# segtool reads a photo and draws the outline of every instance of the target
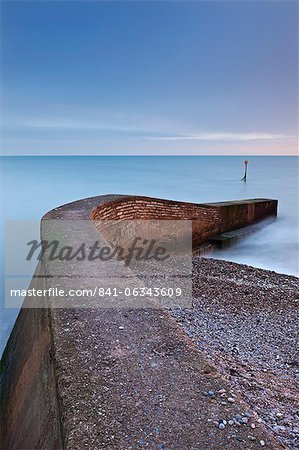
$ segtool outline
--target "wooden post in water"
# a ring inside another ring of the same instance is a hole
[[[242,177],[241,181],[246,181],[247,179],[247,172],[248,160],[246,160],[244,161],[245,167],[245,172],[243,178]]]

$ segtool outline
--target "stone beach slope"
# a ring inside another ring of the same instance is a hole
[[[299,327],[298,318],[299,296],[299,278],[278,274],[273,272],[224,261],[195,257],[193,261],[193,308],[170,311],[183,330],[192,340],[195,346],[226,380],[232,390],[247,403],[255,415],[250,420],[254,429],[264,424],[277,443],[282,443],[287,448],[294,450],[299,448]],[[243,427],[236,422],[242,422],[241,417],[234,418],[232,413],[228,409],[221,415],[228,423],[222,433],[230,433]],[[217,394],[214,402],[229,405],[228,393],[223,393],[221,400]],[[229,426],[229,420],[233,420],[234,424]],[[252,431],[249,424],[248,435]],[[240,405],[238,413],[242,416]]]

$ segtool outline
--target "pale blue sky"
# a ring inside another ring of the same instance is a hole
[[[169,2],[35,1],[2,1],[2,66],[1,95],[3,128],[1,133],[3,154],[270,154],[288,154],[296,152],[297,116],[297,32],[298,25],[297,2],[287,1],[183,1]]]

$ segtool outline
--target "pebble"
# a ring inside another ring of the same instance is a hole
[[[277,425],[273,427],[273,430],[278,431],[285,431],[286,429],[286,427],[285,426],[281,426]]]
[[[252,430],[253,429],[257,428],[256,427],[256,426],[253,422],[251,425]]]
[[[231,397],[230,397],[226,400],[231,403],[235,403],[235,399]]]
[[[229,422],[229,425],[234,425],[234,421],[233,420],[229,420],[228,424]]]
[[[242,424],[242,417],[239,415],[237,415],[233,417],[234,424],[238,426],[241,426]]]
[[[120,326],[118,327],[120,330],[124,330],[124,326]]]
[[[260,444],[261,446],[265,446],[265,441],[264,440],[260,440]]]
[[[212,397],[210,398],[215,398],[215,392],[211,390],[208,391],[208,396]]]
[[[226,390],[225,389],[221,389],[216,392],[219,394],[225,394],[226,392]]]
[[[220,423],[218,426],[219,429],[221,430],[225,429],[226,425],[224,423]]]
[[[243,417],[242,419],[242,423],[245,424],[249,423],[248,422],[248,418],[247,417]]]

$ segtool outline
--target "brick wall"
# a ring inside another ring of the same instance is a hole
[[[101,233],[103,230],[103,225],[102,221],[118,221],[143,219],[150,220],[192,220],[192,237],[193,245],[196,246],[206,241],[209,236],[218,234],[220,221],[219,208],[212,206],[198,205],[190,203],[179,202],[145,197],[128,197],[123,199],[110,202],[95,208],[92,212],[92,217]]]
[[[118,221],[142,219],[151,220],[192,220],[192,236],[193,248],[205,242],[211,237],[221,233],[243,227],[270,215],[276,215],[277,209],[277,200],[258,199],[220,203],[202,204],[198,204],[137,196],[128,196],[97,206],[92,210],[91,217],[95,222],[99,230],[103,230],[103,221]]]

